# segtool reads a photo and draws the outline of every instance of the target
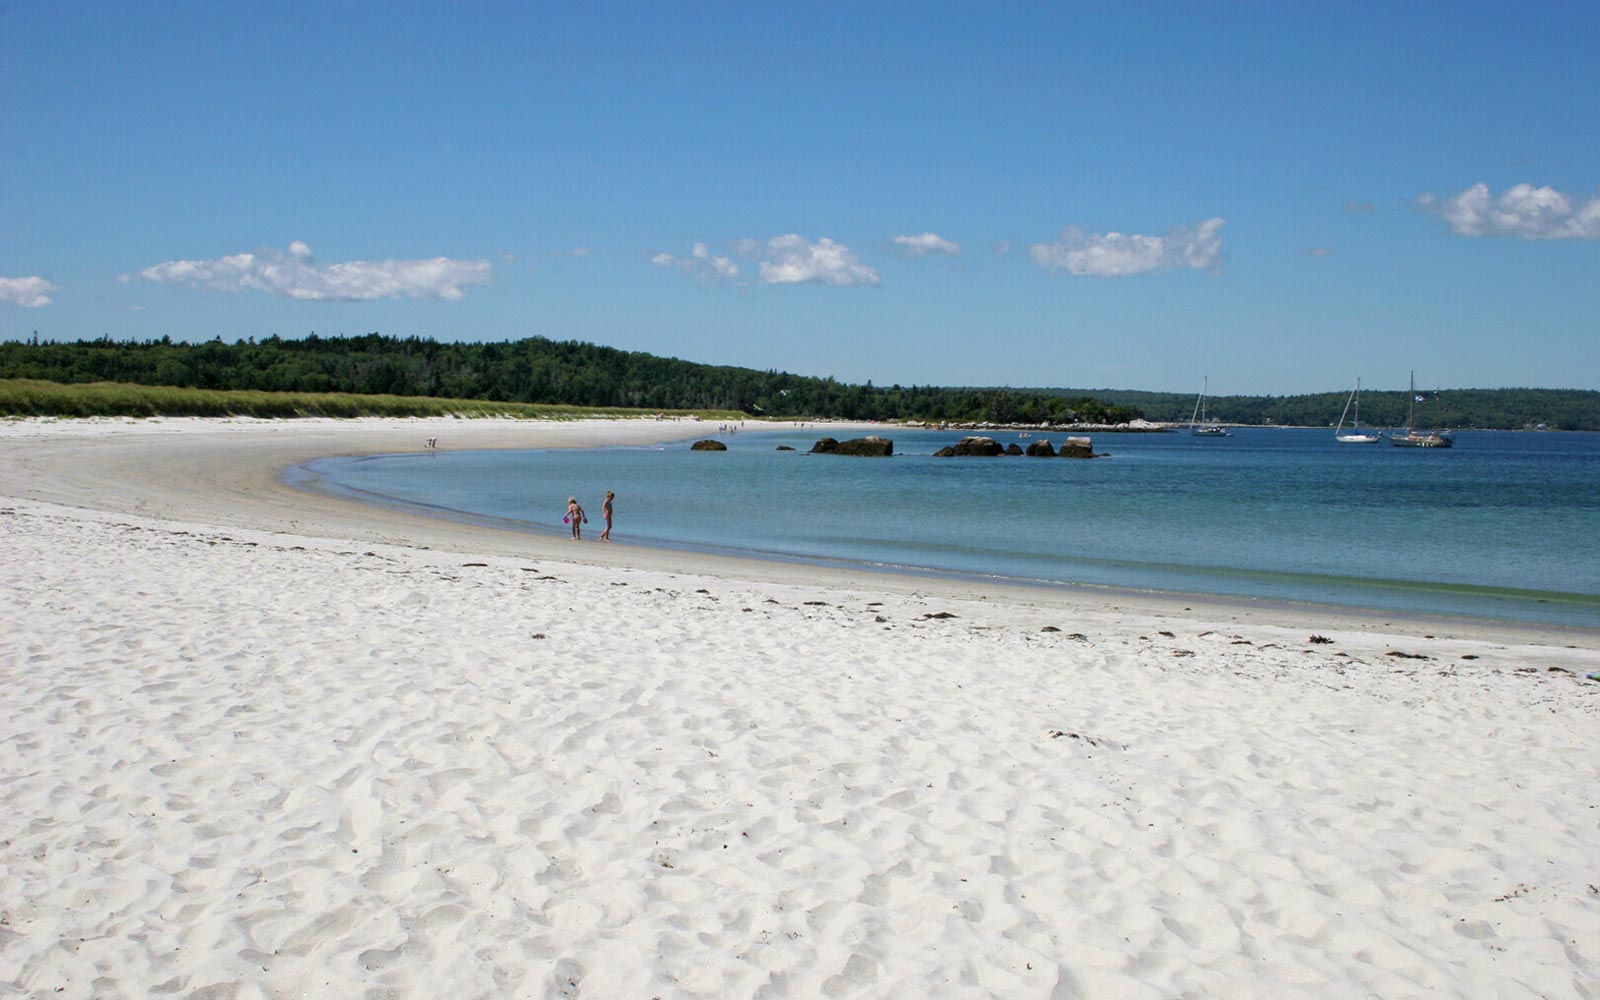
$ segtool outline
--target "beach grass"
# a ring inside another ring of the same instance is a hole
[[[189,416],[194,417],[246,416],[264,418],[335,417],[501,417],[550,420],[593,418],[636,418],[662,412],[666,415],[721,420],[749,419],[747,414],[724,410],[687,410],[649,411],[619,407],[599,407],[388,395],[207,389],[106,382],[66,384],[30,379],[0,379],[0,416],[113,417]]]

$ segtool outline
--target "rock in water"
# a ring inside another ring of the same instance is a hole
[[[956,445],[942,449],[934,454],[939,457],[960,456],[992,456],[1004,453],[1004,448],[992,438],[979,436],[969,436],[961,439]]]
[[[1025,452],[1027,456],[1034,457],[1053,457],[1057,454],[1054,448],[1047,440],[1039,439],[1034,441],[1030,442]]]
[[[1058,453],[1059,457],[1078,458],[1093,458],[1091,438],[1087,437],[1068,437],[1064,441]]]
[[[817,441],[811,450],[811,454],[827,454],[836,453],[840,443],[835,439],[828,436]]]
[[[691,450],[698,451],[727,451],[727,446],[722,442],[710,439],[703,439],[692,444]]]
[[[869,457],[887,457],[893,455],[893,441],[879,436],[866,437],[838,442],[836,446],[836,454]]]

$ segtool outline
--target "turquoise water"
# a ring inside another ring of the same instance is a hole
[[[1600,627],[1600,434],[1462,432],[1448,452],[1336,443],[1325,430],[1245,428],[1220,441],[1175,434],[1096,434],[1095,448],[1112,456],[1091,461],[1016,457],[936,459],[930,453],[961,436],[957,433],[896,430],[894,458],[866,459],[804,454],[824,431],[744,432],[723,437],[726,453],[691,453],[687,442],[651,447],[505,452],[441,452],[323,460],[291,471],[296,485],[535,532],[562,534],[565,498],[576,494],[590,513],[589,535],[598,534],[602,493],[615,489],[618,542],[1046,583],[1218,594]],[[1013,432],[996,439],[1029,443]]]

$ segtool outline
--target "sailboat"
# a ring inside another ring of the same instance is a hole
[[[1393,445],[1399,447],[1424,448],[1450,448],[1453,444],[1453,434],[1449,429],[1417,431],[1415,420],[1415,405],[1419,398],[1415,393],[1414,371],[1411,376],[1407,425],[1407,430],[1405,434],[1392,435],[1390,439]]]
[[[1380,433],[1362,433],[1359,428],[1359,404],[1360,382],[1359,376],[1351,395],[1348,399],[1336,430],[1336,442],[1368,444],[1379,442],[1384,436]],[[1352,431],[1346,434],[1342,430],[1346,416],[1350,415],[1353,403],[1355,417],[1352,421]]]
[[[1205,410],[1206,391],[1208,387],[1208,379],[1203,379],[1203,388],[1197,400],[1194,412],[1191,417],[1190,430],[1191,435],[1199,437],[1227,437],[1231,436],[1229,431],[1219,423],[1213,420],[1207,421]]]

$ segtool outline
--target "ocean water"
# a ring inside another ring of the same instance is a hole
[[[1438,451],[1336,443],[1327,430],[1244,428],[1221,440],[1183,434],[1094,434],[1095,449],[1111,456],[1090,461],[1017,457],[938,459],[931,453],[962,436],[953,432],[894,430],[895,456],[877,459],[805,454],[826,429],[778,432],[749,429],[723,437],[727,453],[691,453],[688,441],[653,447],[507,452],[435,452],[321,460],[288,472],[298,486],[464,520],[561,535],[566,496],[575,494],[591,514],[588,535],[598,535],[603,491],[615,490],[617,542],[1038,583],[1225,595],[1600,627],[1600,434],[1460,432],[1454,449]],[[1000,442],[1029,443],[1017,433],[994,433]]]

